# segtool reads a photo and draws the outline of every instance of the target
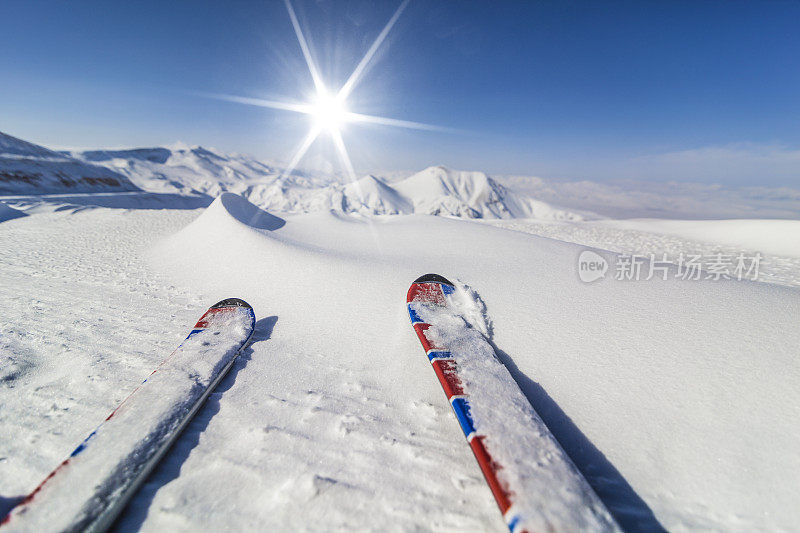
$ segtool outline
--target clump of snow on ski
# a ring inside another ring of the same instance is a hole
[[[493,348],[484,336],[491,326],[482,303],[475,292],[467,286],[457,287],[439,275],[425,275],[416,280],[409,289],[407,301],[412,324],[427,354],[510,530],[514,532],[529,531],[618,531],[617,524],[534,410],[505,367],[497,358]],[[473,319],[481,330],[475,328],[465,316]]]
[[[255,315],[248,303],[238,299],[228,299],[215,304],[201,317],[183,343],[152,372],[53,472],[4,518],[0,526],[9,531],[102,531],[108,528],[133,494],[231,366],[240,352],[249,342],[255,327]]]

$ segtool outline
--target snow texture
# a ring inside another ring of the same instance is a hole
[[[797,530],[800,469],[800,367],[797,361],[800,272],[795,222],[800,212],[800,193],[790,190],[697,188],[686,184],[643,187],[491,177],[498,190],[478,175],[428,169],[419,191],[403,189],[404,176],[361,180],[361,193],[330,177],[296,173],[281,179],[279,166],[257,167],[250,158],[185,147],[65,155],[3,139],[2,162],[29,159],[45,164],[68,157],[121,174],[146,192],[43,195],[26,185],[23,197],[5,197],[2,204],[27,216],[0,219],[0,479],[0,505],[6,508],[30,491],[170,352],[209,303],[235,295],[252,303],[259,317],[253,343],[131,502],[118,525],[119,531],[375,529],[504,531],[503,522],[405,315],[404,297],[410,281],[431,270],[470,284],[463,294],[463,316],[487,338],[525,396],[623,530],[786,531]],[[579,281],[575,262],[588,245],[612,263],[617,253],[764,252],[760,281]],[[452,213],[504,216],[522,196],[583,218],[452,218]],[[587,210],[606,216],[692,218],[685,222],[596,220]],[[437,207],[442,216],[380,214],[426,211]],[[695,220],[715,216],[746,218],[735,222]],[[442,181],[452,199],[436,199]]]
[[[631,219],[622,221],[603,221],[600,225],[631,230],[645,231],[687,239],[758,251],[768,254],[800,258],[800,220],[740,220],[692,221],[640,219]]]
[[[130,494],[131,487],[153,466],[152,461],[163,453],[168,445],[195,411],[208,391],[230,365],[252,332],[252,315],[249,309],[238,307],[211,315],[205,329],[195,331],[98,427],[86,439],[39,489],[31,500],[15,507],[4,530],[13,531],[73,531],[102,530],[109,526],[115,510]]]
[[[586,286],[577,279],[575,263],[581,247],[459,220],[419,216],[368,222],[321,213],[290,217],[275,231],[244,224],[254,210],[243,200],[223,194],[202,216],[153,251],[155,264],[184,285],[214,295],[241,294],[279,321],[267,342],[255,343],[253,357],[203,436],[203,452],[196,448],[184,464],[191,476],[180,476],[151,496],[148,527],[204,526],[302,528],[310,524],[371,529],[375,515],[403,529],[501,529],[502,524],[486,487],[404,315],[401,303],[408,283],[422,272],[456,273],[479,290],[491,315],[497,352],[534,407],[624,529],[786,529],[799,518],[790,502],[798,495],[793,487],[774,491],[775,484],[800,474],[796,453],[800,432],[790,412],[800,399],[800,373],[794,361],[800,300],[796,290],[762,283],[660,280],[625,283],[607,280]],[[240,510],[234,522],[203,510],[204,504],[219,509],[221,493]],[[196,486],[213,479],[217,488],[212,499]],[[206,461],[226,463],[228,483]],[[225,435],[250,435],[233,448]],[[241,483],[247,483],[248,502],[240,501]],[[235,265],[223,258],[241,257]],[[741,471],[758,472],[742,479]],[[504,258],[499,276],[497,258]]]
[[[21,217],[27,215],[23,211],[13,208],[2,202],[0,202],[0,223],[9,220]]]

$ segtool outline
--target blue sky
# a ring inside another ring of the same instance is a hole
[[[342,132],[357,170],[417,170],[433,163],[497,173],[528,174],[554,178],[710,181],[742,185],[800,185],[800,31],[800,2],[555,2],[475,2],[412,0],[347,103],[353,111],[441,125],[458,131],[424,131],[351,124]],[[283,2],[59,2],[3,0],[0,9],[0,131],[50,146],[113,147],[187,142],[287,161],[309,126],[305,115],[215,100],[202,94],[219,93],[262,98],[304,100],[314,89]],[[326,82],[334,89],[343,83],[400,2],[296,0],[297,13]],[[330,153],[324,136],[308,156],[310,164]]]

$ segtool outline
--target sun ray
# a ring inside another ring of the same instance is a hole
[[[331,132],[331,135],[338,154],[347,173],[347,176],[352,183],[356,183],[357,179],[355,171],[348,154],[340,131],[336,130]],[[358,188],[359,196],[361,196],[360,188]]]
[[[283,181],[287,176],[293,172],[299,162],[316,139],[321,131],[321,127],[313,126],[303,141],[298,148],[288,166],[284,170],[279,179]]]
[[[315,88],[318,94],[323,93],[326,89],[315,63],[311,55],[310,50],[301,28],[290,0],[285,0],[285,4],[289,13],[290,18],[296,35],[305,59],[310,73],[312,77]]]
[[[402,0],[400,4],[338,92],[330,92],[326,87],[311,53],[308,43],[302,30],[291,0],[284,0],[293,28],[313,82],[316,94],[308,103],[301,103],[222,94],[200,93],[204,96],[242,104],[294,112],[311,116],[313,120],[307,134],[293,155],[289,164],[278,178],[282,181],[291,174],[316,140],[323,131],[329,134],[349,180],[357,184],[356,174],[341,134],[341,127],[347,123],[366,123],[419,130],[453,132],[458,130],[430,124],[351,112],[347,108],[346,100],[363,76],[367,68],[410,1]]]
[[[346,170],[350,181],[354,186],[358,195],[359,200],[362,204],[366,203],[365,198],[345,145],[340,131],[337,130],[330,133],[341,161]],[[384,250],[383,244],[377,231],[377,229],[372,219],[368,218],[366,221],[377,250],[382,254]]]
[[[255,98],[221,94],[210,94],[204,93],[203,96],[246,105],[290,111],[310,115],[314,115],[317,111],[317,106],[309,104],[304,104]],[[369,123],[412,129],[431,131],[454,132],[454,129],[430,124],[351,112],[342,112],[342,118],[344,122]]]
[[[268,108],[290,111],[306,114],[313,114],[313,107],[308,104],[304,104],[287,102],[240,96],[220,94],[204,94],[204,96],[231,102]]]
[[[385,26],[340,90],[338,96],[344,101],[350,94],[360,79],[365,69],[391,30],[406,7],[410,0],[403,0],[400,5]]]
[[[355,122],[370,123],[404,128],[430,131],[451,132],[457,131],[453,129],[435,125],[385,117],[375,116],[351,112],[347,112],[346,117],[348,122]]]

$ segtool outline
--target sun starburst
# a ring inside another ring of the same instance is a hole
[[[215,97],[234,102],[294,112],[309,115],[312,119],[309,131],[298,147],[281,176],[281,180],[292,173],[309,149],[323,132],[330,136],[345,172],[351,181],[356,181],[356,175],[341,133],[342,128],[348,123],[368,123],[389,126],[422,130],[448,130],[438,126],[416,122],[351,112],[347,105],[347,99],[360,81],[369,64],[383,43],[410,0],[403,0],[341,88],[333,92],[328,89],[313,58],[308,44],[290,0],[284,0],[294,30],[314,85],[314,97],[308,103],[295,103],[227,95],[215,95]]]

